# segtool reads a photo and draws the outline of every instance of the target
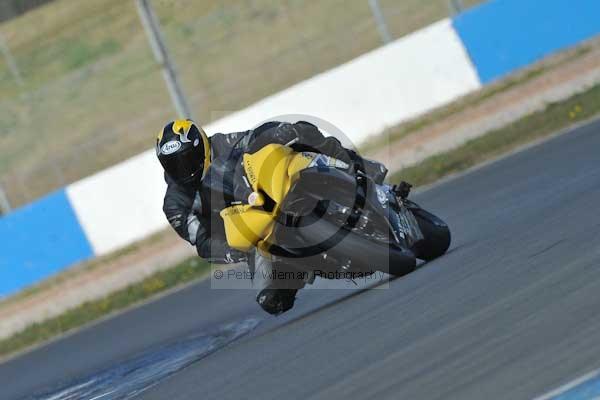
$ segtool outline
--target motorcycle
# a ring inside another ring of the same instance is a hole
[[[223,224],[213,224],[231,247],[246,252],[255,249],[271,259],[284,262],[300,271],[319,272],[322,277],[330,273],[371,274],[378,271],[401,277],[415,270],[418,259],[429,261],[443,255],[449,247],[451,239],[450,231],[446,223],[404,196],[394,186],[377,184],[363,172],[360,163],[350,164],[319,153],[300,151],[278,144],[270,144],[254,153],[240,153],[226,160],[214,160],[206,174],[200,194],[204,205],[221,216]]]

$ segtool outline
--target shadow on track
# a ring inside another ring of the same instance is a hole
[[[45,400],[89,399],[109,398],[115,400],[130,399],[149,389],[168,377],[222,348],[252,331],[260,323],[259,319],[252,318],[223,326],[213,334],[197,335],[179,341],[146,351],[137,356],[92,375],[67,382],[44,393],[28,397],[26,399]]]

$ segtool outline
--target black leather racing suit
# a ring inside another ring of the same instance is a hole
[[[382,183],[388,170],[381,164],[360,158],[354,151],[345,149],[338,140],[332,137],[326,137],[319,131],[317,127],[307,122],[301,121],[293,124],[289,123],[272,122],[266,123],[253,130],[224,134],[218,133],[209,138],[211,149],[211,159],[229,157],[233,150],[253,153],[266,145],[274,143],[283,144],[293,143],[294,149],[298,151],[311,151],[321,153],[341,160],[351,164],[356,162],[361,163],[366,173],[378,183]],[[245,260],[245,254],[230,248],[223,238],[211,237],[211,224],[221,220],[219,215],[212,216],[202,212],[202,206],[197,187],[186,187],[178,184],[165,174],[165,179],[168,185],[164,200],[163,210],[170,224],[181,237],[195,246],[200,257],[204,258],[213,263],[231,263]]]

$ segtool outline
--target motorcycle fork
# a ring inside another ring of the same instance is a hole
[[[413,214],[404,204],[401,199],[399,199],[392,193],[388,193],[388,219],[392,231],[398,243],[410,249],[419,241],[423,239],[423,235]]]

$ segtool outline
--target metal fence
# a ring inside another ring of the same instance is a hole
[[[110,0],[56,0],[0,25],[0,186],[13,206],[26,203],[48,192],[123,160],[151,147],[154,133],[168,120],[177,115],[164,81],[161,66],[156,63],[134,1]],[[149,0],[161,29],[164,40],[193,116],[205,123],[242,108],[264,97],[349,60],[394,39],[456,12],[457,8],[472,6],[482,0],[225,0]]]

